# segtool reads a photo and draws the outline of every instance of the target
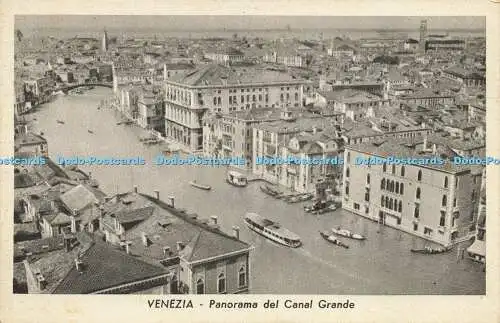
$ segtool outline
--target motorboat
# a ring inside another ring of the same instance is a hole
[[[320,230],[320,234],[324,239],[333,244],[347,249],[349,248],[349,246],[341,241],[332,234],[326,231],[321,232]]]
[[[332,228],[332,233],[336,234],[336,235],[352,239],[359,240],[363,240],[367,239],[363,236],[359,234],[353,233],[348,230],[339,228]]]
[[[226,176],[226,182],[230,184],[237,187],[243,187],[247,186],[248,182],[248,181],[245,175],[242,174],[235,171],[229,171]]]
[[[301,246],[302,244],[300,237],[296,234],[284,228],[278,223],[263,217],[255,213],[246,213],[244,220],[247,225],[250,229],[271,240],[278,243],[289,247],[296,248]]]

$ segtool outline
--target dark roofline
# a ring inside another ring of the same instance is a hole
[[[249,244],[230,235],[229,235],[222,231],[214,228],[207,224],[201,223],[198,221],[189,217],[187,213],[182,212],[178,209],[169,205],[162,201],[155,198],[147,194],[139,193],[139,194],[172,214],[185,221],[200,228],[208,231],[222,236],[230,239],[236,242],[244,243],[248,248],[251,247]]]

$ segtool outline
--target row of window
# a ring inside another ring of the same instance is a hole
[[[247,285],[247,276],[245,266],[241,266],[238,272],[238,288],[245,288]],[[224,273],[220,273],[217,278],[217,292],[220,293],[226,293],[226,277]],[[196,283],[196,294],[204,294],[205,292],[205,283],[203,278],[199,278]]]
[[[402,201],[400,200],[394,199],[390,197],[386,196],[381,196],[381,206],[394,211],[401,213],[402,211]]]
[[[404,183],[399,183],[399,182],[383,178],[381,182],[381,186],[380,188],[389,192],[403,195],[404,193]]]

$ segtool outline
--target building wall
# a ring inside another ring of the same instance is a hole
[[[383,172],[383,165],[353,165],[357,157],[370,157],[370,155],[351,150],[346,147],[345,154],[343,197],[343,208],[357,214],[385,224],[443,245],[448,245],[454,242],[471,236],[469,230],[471,223],[469,214],[472,203],[471,196],[472,188],[480,184],[472,184],[470,173],[458,176],[437,170],[406,164],[404,178],[401,174],[401,165],[395,165],[395,174],[392,174],[392,165],[387,165],[387,171]],[[403,184],[403,194],[392,192],[381,188],[382,178]],[[398,201],[398,208],[394,211],[382,205],[381,199],[383,195]],[[445,221],[444,226],[440,226],[441,212],[444,211]],[[455,221],[451,220],[458,210],[460,215]],[[419,212],[418,218],[415,217],[415,209],[418,204]],[[418,171],[422,171],[422,180],[418,181]],[[369,194],[369,201],[365,202],[365,194],[368,190]],[[445,177],[448,177],[448,188],[444,187]],[[417,188],[420,188],[420,199],[416,198]],[[458,187],[455,188],[455,177],[459,178]],[[446,206],[442,206],[444,194],[446,197]],[[367,174],[370,174],[370,184],[367,185]],[[457,201],[457,207],[452,206],[455,197]],[[399,213],[399,201],[402,201],[402,209]],[[386,214],[382,220],[380,212]],[[345,192],[349,185],[349,195]],[[453,230],[457,231],[452,238]],[[349,176],[347,176],[347,168],[349,168]],[[475,182],[480,183],[480,178]],[[350,163],[348,158],[350,152]]]

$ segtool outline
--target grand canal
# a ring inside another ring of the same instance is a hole
[[[49,153],[52,158],[59,156],[76,156],[143,157],[150,164],[142,166],[83,166],[84,171],[90,171],[107,194],[132,190],[136,184],[140,191],[153,195],[153,190],[159,190],[162,199],[174,194],[178,206],[197,213],[202,217],[218,216],[221,229],[229,233],[234,225],[240,226],[240,238],[253,245],[251,287],[253,293],[304,294],[483,294],[485,290],[485,274],[482,266],[467,259],[458,259],[456,251],[440,255],[418,255],[410,253],[410,248],[424,246],[423,240],[378,224],[342,210],[323,215],[312,215],[304,213],[301,204],[288,204],[264,195],[260,190],[257,183],[251,183],[247,188],[237,189],[224,182],[225,168],[156,166],[151,162],[160,152],[159,146],[145,146],[138,139],[144,132],[135,126],[115,125],[120,119],[115,110],[97,108],[98,102],[111,94],[110,90],[98,88],[79,96],[63,96],[41,107],[33,115],[32,130],[38,133],[43,132],[49,143]],[[300,235],[304,243],[303,248],[291,249],[277,245],[249,230],[243,222],[243,215],[251,210],[279,222],[287,228]],[[318,234],[319,230],[331,228],[338,225],[344,226],[367,237],[366,242],[348,241],[350,249],[336,248],[324,241]],[[187,183],[193,179],[213,187],[210,192],[194,189]],[[58,124],[55,120],[63,120],[66,124]]]

